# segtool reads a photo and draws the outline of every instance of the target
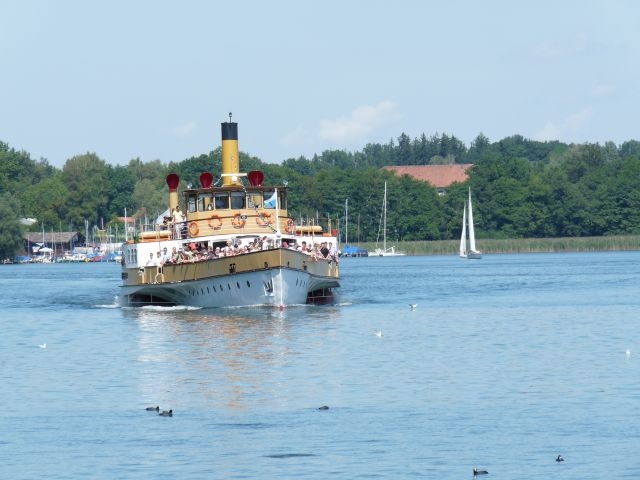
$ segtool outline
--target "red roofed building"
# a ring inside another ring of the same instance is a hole
[[[394,172],[397,176],[408,175],[418,180],[424,181],[429,183],[437,189],[439,195],[445,195],[447,187],[454,183],[464,183],[468,178],[467,170],[473,166],[473,164],[453,164],[449,165],[389,166],[382,167],[385,169]]]

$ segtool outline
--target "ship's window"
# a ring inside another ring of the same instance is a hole
[[[215,208],[218,209],[228,209],[229,207],[229,197],[228,193],[224,192],[218,192],[220,193],[215,193]]]
[[[238,192],[231,192],[231,208],[234,209],[240,209],[245,208],[245,194],[242,190]]]
[[[196,196],[194,195],[190,195],[188,198],[188,212],[195,212],[196,210]]]
[[[214,293],[217,293],[216,287],[214,286],[212,286]]]
[[[247,287],[250,287],[250,282],[249,281],[245,282],[247,283]]]
[[[223,291],[223,286],[224,285],[220,284],[220,290]]]
[[[211,200],[212,196],[210,193],[200,193],[198,196],[198,211],[206,211],[211,204]]]
[[[240,289],[240,285],[238,281],[236,284],[238,289]]]
[[[255,192],[251,193],[249,193],[247,197],[248,204],[248,208],[262,208],[262,196],[260,192],[257,193]]]

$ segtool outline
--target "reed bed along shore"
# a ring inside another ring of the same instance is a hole
[[[477,245],[481,252],[487,254],[516,253],[543,253],[576,252],[614,251],[633,250],[640,250],[640,236],[627,236],[585,237],[511,239],[477,239]],[[395,246],[397,251],[401,251],[409,255],[449,255],[458,253],[459,245],[459,240],[447,240],[445,241],[425,241],[395,242],[387,241],[387,247]],[[371,252],[376,248],[375,243],[360,243],[359,246]]]

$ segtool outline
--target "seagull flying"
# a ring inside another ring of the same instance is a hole
[[[383,336],[382,331],[378,331],[377,333],[376,331],[376,336],[381,337]]]
[[[409,304],[411,310],[415,310],[417,306],[417,304]]]
[[[45,343],[43,344],[38,345],[39,347],[40,348],[45,349],[47,346],[47,344]]]

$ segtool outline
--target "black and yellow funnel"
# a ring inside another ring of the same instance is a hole
[[[221,124],[222,146],[222,172],[223,186],[240,185],[239,174],[239,159],[238,136],[238,124],[235,122],[231,122],[231,113],[229,116],[230,120]]]

